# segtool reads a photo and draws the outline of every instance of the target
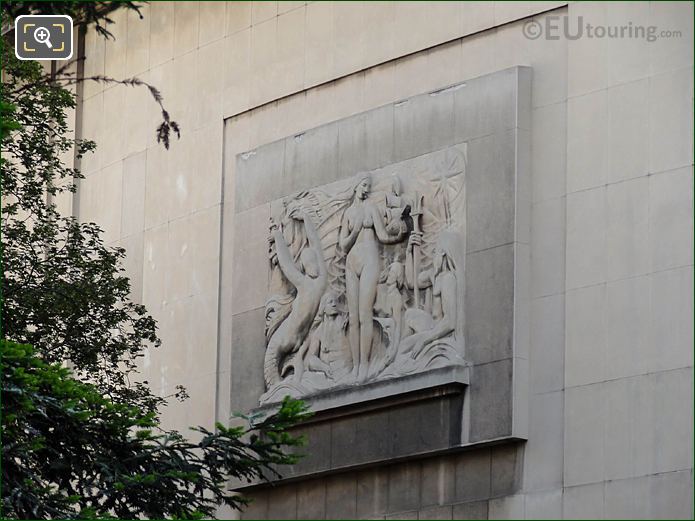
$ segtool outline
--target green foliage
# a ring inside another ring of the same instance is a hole
[[[5,18],[13,19],[21,15],[34,14],[62,14],[71,16],[75,25],[86,25],[93,22],[98,33],[106,37],[113,37],[106,27],[114,22],[109,16],[113,11],[123,8],[134,11],[142,18],[140,11],[143,2],[136,2],[124,0],[120,1],[89,1],[79,0],[39,1],[14,1],[10,0],[3,2],[2,10]]]
[[[95,142],[74,138],[66,116],[76,105],[74,94],[63,87],[81,81],[60,70],[57,77],[48,77],[37,62],[17,60],[8,41],[0,38],[0,57],[3,63],[2,102],[0,106],[2,257],[2,347],[2,518],[211,518],[220,502],[239,509],[246,501],[227,490],[228,481],[273,476],[275,466],[297,461],[287,450],[301,442],[287,433],[287,428],[306,416],[303,404],[287,399],[277,414],[265,419],[252,418],[252,427],[230,427],[218,424],[214,433],[202,427],[194,427],[191,441],[178,432],[161,430],[158,413],[167,400],[152,393],[146,382],[138,381],[138,359],[159,345],[156,323],[144,307],[130,300],[130,284],[122,266],[125,250],[104,245],[99,225],[81,222],[58,211],[55,201],[74,192],[82,174],[62,161],[67,156],[81,157],[95,149]],[[2,2],[3,19],[29,13],[68,13],[81,23],[98,22],[104,34],[109,12],[120,7],[135,8],[133,2],[69,2]],[[168,146],[168,131],[180,132],[163,108],[161,95],[155,88],[136,79],[125,80],[97,77],[92,80],[131,86],[146,86],[162,110],[165,125],[157,128],[158,138]]]
[[[18,122],[14,118],[14,114],[16,110],[15,106],[0,100],[0,139],[3,139],[10,134],[10,132],[21,129],[21,127]]]
[[[73,139],[65,113],[76,105],[73,94],[64,88],[42,81],[42,72],[37,62],[16,60],[11,47],[0,41],[5,77],[5,102],[15,107],[12,120],[19,128],[3,136],[1,165],[3,194],[2,217],[3,226],[2,241],[4,274],[2,284],[3,303],[2,316],[3,333],[6,338],[34,345],[48,361],[70,361],[79,376],[92,378],[99,383],[100,391],[116,400],[153,411],[164,402],[142,384],[130,384],[128,374],[136,369],[138,359],[146,348],[159,346],[155,322],[143,306],[132,302],[129,297],[130,283],[123,273],[124,249],[104,246],[99,226],[93,223],[80,223],[70,216],[60,215],[53,200],[62,194],[75,191],[75,180],[82,177],[79,171],[64,164],[61,158],[74,149],[79,157],[95,148],[92,141]]]
[[[259,421],[253,427],[226,427],[218,424],[216,432],[197,427],[199,442],[187,441],[180,433],[158,430],[155,414],[128,405],[115,403],[103,397],[95,386],[75,380],[66,368],[43,361],[30,346],[1,340],[3,413],[2,422],[2,516],[8,518],[196,518],[213,516],[218,505],[224,503],[233,508],[242,508],[247,499],[225,492],[228,479],[253,479],[275,474],[274,465],[296,463],[297,456],[284,452],[286,448],[301,445],[302,439],[288,435],[285,429],[306,416],[305,406],[300,402],[287,398],[277,413]]]

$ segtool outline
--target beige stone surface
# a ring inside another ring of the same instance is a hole
[[[184,55],[197,48],[199,43],[199,33],[200,27],[199,22],[200,4],[197,2],[174,2],[174,57]]]
[[[175,2],[156,2],[151,5],[150,12],[151,17],[150,26],[150,67],[152,68],[165,62],[172,59],[174,51],[174,30]]]
[[[108,30],[114,36],[105,44],[104,59],[104,74],[108,77],[120,79],[125,77],[125,71],[128,42],[127,36],[128,32],[128,21],[129,13],[125,10],[119,10],[114,12],[111,18],[114,23],[108,26]]]
[[[150,12],[150,6],[146,5],[141,8],[141,14],[142,18],[134,11],[128,12],[127,19],[126,60],[124,74],[129,77],[140,74],[149,69],[149,51],[150,25],[152,20],[152,16]]]
[[[164,396],[180,383],[187,386],[192,400],[166,408],[166,425],[181,428],[197,422],[209,426],[228,412],[231,316],[218,316],[220,308],[256,306],[257,297],[231,294],[233,273],[219,273],[219,250],[234,247],[237,223],[227,226],[234,209],[234,169],[229,156],[355,113],[517,64],[533,68],[531,141],[530,301],[528,369],[529,381],[530,440],[524,458],[524,487],[510,496],[454,506],[452,512],[475,512],[493,517],[575,517],[692,516],[692,470],[681,462],[692,463],[692,417],[681,413],[683,403],[692,405],[692,218],[693,6],[685,3],[533,2],[379,3],[297,2],[154,2],[145,9],[145,20],[116,12],[113,43],[87,32],[85,75],[104,74],[120,78],[135,74],[160,88],[172,117],[182,125],[182,136],[168,153],[155,142],[154,129],[161,119],[157,106],[136,90],[93,83],[85,84],[82,126],[84,136],[98,141],[99,151],[83,159],[78,218],[103,225],[108,242],[129,248],[126,268],[133,281],[133,291],[159,321],[164,345],[143,361],[143,376]],[[683,36],[648,42],[614,39],[524,40],[520,30],[529,16],[542,21],[546,11],[601,25],[626,20],[681,32]],[[233,116],[234,122],[223,135],[223,119]],[[223,163],[229,178],[222,182]],[[424,473],[419,481],[436,478]]]
[[[100,171],[88,176],[81,180],[80,187],[80,205],[81,219],[86,222],[97,222],[104,232],[103,237],[105,243],[111,244],[120,238],[121,234],[122,168],[122,162],[117,162]]]
[[[143,233],[144,227],[145,197],[146,163],[147,157],[145,151],[125,159],[123,163],[122,198],[122,209],[120,233],[122,237],[126,237]]]
[[[199,24],[201,29],[199,36],[199,45],[202,47],[211,42],[217,41],[225,36],[226,12],[226,3],[221,1],[204,1],[199,3]]]

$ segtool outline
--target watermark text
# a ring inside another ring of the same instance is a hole
[[[599,39],[637,39],[652,42],[664,38],[681,38],[683,33],[679,30],[662,30],[656,26],[635,24],[631,21],[621,25],[605,25],[586,22],[582,16],[572,17],[564,15],[550,15],[541,20],[529,20],[523,25],[522,32],[527,39],[536,40],[542,38],[546,40],[559,40],[563,38],[570,40],[577,40],[582,38]]]

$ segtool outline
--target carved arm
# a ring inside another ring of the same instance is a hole
[[[283,273],[287,278],[295,287],[299,287],[303,281],[303,274],[299,271],[295,265],[288,247],[281,232],[277,228],[273,232],[273,236],[275,241],[278,263]]]
[[[348,253],[356,241],[360,231],[361,231],[361,226],[356,225],[350,230],[350,222],[346,211],[342,218],[340,229],[339,241],[339,245],[342,251]]]
[[[310,247],[315,251],[318,259],[319,277],[323,277],[327,276],[327,269],[323,253],[323,249],[321,243],[317,230],[312,220],[308,215],[304,214],[303,219]]]

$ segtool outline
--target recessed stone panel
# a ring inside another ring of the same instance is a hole
[[[311,456],[285,471],[285,477],[292,479],[379,464],[525,435],[513,415],[526,414],[523,405],[527,376],[513,374],[528,354],[528,233],[530,214],[529,178],[530,70],[517,67],[432,91],[317,127],[236,155],[233,177],[235,200],[233,255],[223,251],[223,270],[232,271],[232,369],[233,402],[269,414],[286,395],[303,398],[318,414],[298,430],[309,438]],[[337,485],[331,495],[340,498],[344,487]],[[508,488],[503,475],[495,486]]]

